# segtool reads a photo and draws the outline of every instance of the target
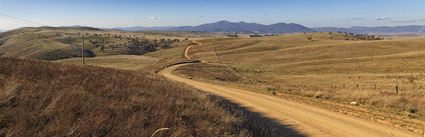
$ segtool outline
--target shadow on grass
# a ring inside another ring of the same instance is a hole
[[[217,103],[218,106],[226,110],[227,112],[236,117],[242,119],[241,123],[235,127],[235,130],[239,130],[240,128],[244,128],[252,132],[253,136],[258,137],[305,137],[308,135],[298,132],[294,127],[290,125],[282,124],[276,120],[266,117],[260,113],[249,111],[247,107],[243,107],[224,98],[212,94],[208,97]]]

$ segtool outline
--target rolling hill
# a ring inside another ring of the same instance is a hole
[[[171,31],[187,31],[210,32],[236,32],[257,33],[288,33],[307,32],[311,32],[315,31],[313,30],[301,25],[292,23],[288,24],[284,23],[280,23],[269,25],[265,25],[256,23],[236,22],[223,21],[219,21],[219,22],[203,24],[198,26],[192,26],[170,27],[135,27],[121,28],[117,28],[115,29],[135,31],[142,30],[148,30]]]
[[[383,34],[387,35],[394,34],[418,34],[422,35],[425,34],[425,26],[421,25],[411,25],[407,26],[388,26],[368,27],[358,26],[347,28],[328,27],[316,28],[311,28],[317,31],[326,32],[339,32],[337,31],[344,32],[360,33],[375,34]]]
[[[220,21],[218,22],[205,24],[197,26],[188,26],[178,27],[170,29],[170,30],[177,31],[194,31],[215,32],[238,32],[259,33],[288,33],[307,32],[311,32],[315,31],[303,26],[298,24],[290,23],[292,24],[281,23],[269,25],[265,25],[254,23],[238,22]]]
[[[269,124],[273,121],[262,118],[262,116],[247,111],[221,98],[165,79],[154,74],[143,71],[133,71],[87,66],[68,65],[43,61],[28,60],[9,58],[0,58],[0,136],[151,136],[157,129],[169,128],[157,134],[157,136],[232,136],[243,137],[271,135],[276,136],[285,136],[289,130],[280,130],[280,125]]]
[[[135,26],[133,27],[120,27],[112,28],[112,30],[116,30],[131,31],[164,31],[169,30],[176,27],[171,26],[154,27],[145,27],[139,26]]]
[[[380,26],[374,27],[356,26],[347,28],[333,27],[317,27],[309,28],[298,24],[292,23],[289,24],[285,23],[279,23],[268,25],[264,25],[256,23],[236,22],[232,22],[223,20],[225,21],[221,21],[213,23],[209,23],[196,26],[184,26],[176,27],[172,26],[158,27],[118,27],[112,29],[127,31],[151,31],[149,30],[158,31],[187,31],[210,32],[234,32],[257,33],[286,33],[309,32],[316,32],[314,31],[323,32],[349,32],[359,34],[372,34],[389,35],[406,34],[421,35],[425,34],[425,26],[423,25],[392,26]]]
[[[199,37],[205,34],[194,34],[175,32],[130,32],[106,30],[95,28],[79,26],[73,26],[71,27],[46,27],[22,28],[2,33],[0,33],[0,56],[48,60],[56,60],[81,56],[81,49],[83,41],[83,34],[85,37],[85,48],[84,53],[86,57],[90,57],[110,55],[139,55],[154,51],[163,48],[167,48],[178,45],[190,43],[190,41],[184,39],[187,37]]]
[[[301,33],[268,37],[250,38],[230,38],[199,41],[203,45],[193,46],[189,52],[192,57],[209,64],[194,64],[186,67],[182,67],[180,71],[189,78],[207,82],[218,83],[225,86],[247,89],[266,94],[285,97],[293,95],[319,100],[335,102],[341,104],[348,104],[353,101],[360,103],[362,108],[369,109],[366,113],[381,112],[390,115],[394,115],[403,119],[383,118],[382,121],[397,121],[392,124],[404,126],[413,130],[421,131],[422,126],[418,120],[425,120],[425,102],[423,93],[425,80],[424,74],[425,70],[425,43],[423,38],[415,37],[399,37],[382,40],[362,40],[351,37],[345,33]],[[397,122],[398,119],[405,122]]]

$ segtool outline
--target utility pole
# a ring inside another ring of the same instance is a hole
[[[82,39],[82,47],[81,51],[82,59],[82,63],[84,66],[85,62],[84,52],[85,42],[85,34],[83,34]]]

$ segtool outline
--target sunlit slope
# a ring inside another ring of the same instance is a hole
[[[68,29],[62,28],[60,29],[56,28],[52,28],[47,27],[43,28],[25,28],[14,30],[0,34],[0,53],[3,56],[12,57],[27,58],[42,59],[52,52],[61,50],[70,54],[80,54],[76,51],[70,51],[74,49],[81,45],[76,44],[80,38],[77,38],[79,33],[101,31],[93,28],[81,28],[77,29],[67,28]],[[70,40],[66,42],[65,39],[71,39],[72,36],[73,42],[72,44]]]
[[[204,44],[191,47],[190,55],[208,63],[220,63],[245,78],[235,82],[222,80],[220,75],[209,76],[203,75],[191,77],[225,82],[225,85],[231,85],[269,94],[275,94],[284,96],[288,94],[340,103],[346,105],[354,101],[358,103],[361,108],[366,108],[372,112],[384,112],[384,114],[393,114],[401,117],[389,119],[388,115],[384,116],[382,121],[405,121],[403,122],[392,122],[392,125],[399,125],[419,132],[423,128],[421,122],[413,122],[409,120],[425,120],[424,94],[425,72],[425,39],[421,37],[409,37],[387,38],[383,40],[359,40],[347,37],[342,33],[307,33],[305,34],[292,34],[277,36],[254,38],[240,38],[207,40],[199,41]],[[207,66],[187,66],[191,68],[198,68],[204,70],[211,68]],[[219,69],[215,69],[217,74],[221,74]]]
[[[164,49],[192,43],[188,38],[212,37],[211,35],[202,33],[188,32],[129,32],[110,30],[104,30],[86,27],[61,27],[57,28],[53,27],[39,27],[37,28],[23,28],[10,31],[0,34],[0,56],[7,57],[13,57],[33,59],[52,60],[57,60],[82,56],[81,55],[81,48],[83,44],[83,35],[85,40],[84,43],[85,46],[84,53],[86,57],[104,56],[113,55],[141,55],[161,49]]]
[[[419,38],[410,38],[386,40],[376,40],[372,41],[354,40],[343,38],[342,34],[315,33],[313,34],[297,34],[271,37],[213,40],[203,41],[205,45],[194,47],[191,52],[194,56],[207,61],[229,64],[237,69],[258,69],[264,73],[283,74],[321,74],[325,73],[329,74],[352,73],[412,73],[425,72],[425,54],[425,39]],[[307,39],[312,36],[312,40]]]
[[[168,128],[155,136],[228,136],[243,137],[271,135],[276,136],[282,136],[288,134],[277,125],[269,124],[270,122],[225,100],[168,80],[157,75],[143,71],[134,71],[87,66],[81,66],[40,61],[5,58],[0,58],[0,135],[5,136],[151,136],[157,129]]]

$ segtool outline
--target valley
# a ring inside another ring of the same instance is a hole
[[[323,1],[301,0],[292,1],[278,0],[188,0],[184,1],[168,0],[149,1],[145,0],[88,0],[0,0],[0,137],[420,137],[425,136],[425,15],[425,0],[396,1],[358,0],[327,0]]]
[[[253,118],[249,113],[257,113],[268,117],[262,122],[279,121],[273,128],[286,128],[281,131],[290,131],[287,135],[291,136],[305,134],[309,136],[325,135],[330,136],[339,136],[343,135],[358,136],[362,133],[376,131],[373,136],[411,136],[422,132],[424,113],[422,86],[422,65],[421,60],[424,40],[419,37],[393,37],[382,40],[364,39],[347,33],[324,32],[302,33],[250,38],[231,38],[218,34],[211,34],[187,33],[194,35],[188,40],[182,36],[171,37],[182,41],[166,48],[160,48],[138,55],[125,52],[106,54],[99,51],[95,48],[90,49],[96,53],[96,57],[87,57],[85,66],[81,64],[81,57],[70,57],[51,61],[59,64],[83,67],[92,66],[99,69],[107,69],[132,71],[147,73],[153,77],[158,77],[155,72],[173,80],[185,83],[193,87],[224,98],[239,106],[243,106],[249,118]],[[15,54],[14,57],[30,59],[39,59],[31,52],[40,53],[51,50],[50,48],[37,47],[39,50],[33,50],[27,54]],[[146,33],[131,32],[132,35],[143,35],[147,38],[165,38],[170,34],[162,32],[150,33],[156,36],[147,36]],[[332,132],[326,132],[332,128],[308,122],[316,120],[326,120],[318,123],[329,122],[325,125],[347,125],[340,128],[333,127]],[[17,42],[12,38],[34,32],[25,32],[6,37],[5,43]],[[295,115],[308,112],[312,114],[309,120]],[[245,132],[254,135],[264,134],[248,128]],[[360,125],[370,125],[364,129],[350,124],[355,121]],[[273,131],[267,131],[269,135],[286,134]],[[330,120],[336,116],[340,117],[344,122]],[[202,62],[187,64],[183,62],[195,62],[199,60]],[[236,110],[227,110],[230,115]],[[6,57],[11,57],[11,54],[2,54]],[[3,90],[9,90],[7,83]],[[172,65],[182,63],[186,65]],[[356,101],[355,105],[349,104]],[[128,48],[124,44],[122,48]],[[218,105],[218,109],[224,106]],[[246,133],[234,133],[241,135]],[[271,108],[282,108],[277,110]],[[307,108],[302,110],[296,108]]]

